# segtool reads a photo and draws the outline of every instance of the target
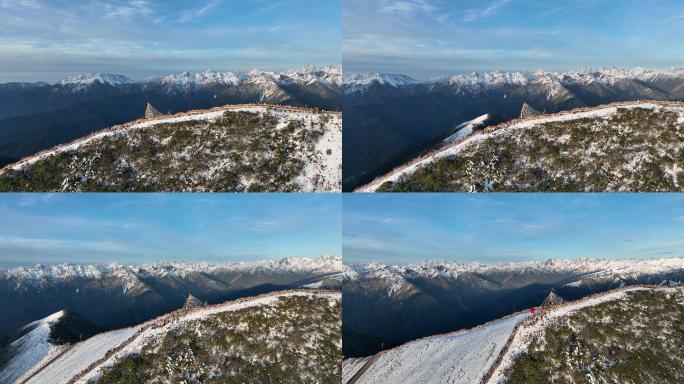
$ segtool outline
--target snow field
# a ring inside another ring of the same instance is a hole
[[[367,356],[369,357],[356,358],[352,358],[344,359],[342,363],[342,383],[345,384],[349,382],[352,378],[373,356]]]
[[[51,330],[51,325],[57,321],[64,315],[64,311],[59,311],[45,318],[32,322],[22,329],[33,328],[31,331],[10,344],[12,348],[17,348],[14,356],[0,373],[0,383],[12,382],[26,376],[33,367],[41,364],[42,362],[47,361],[65,348],[65,346],[57,346],[50,343],[49,338]]]
[[[145,325],[141,324],[136,326],[104,333],[94,336],[84,341],[74,344],[71,348],[49,364],[43,369],[29,380],[25,383],[34,383],[38,384],[43,383],[65,384],[110,350],[128,339]]]
[[[361,377],[357,382],[366,384],[397,383],[438,383],[467,384],[479,382],[493,365],[517,324],[530,316],[523,312],[467,330],[420,339],[380,353],[379,357]],[[352,372],[361,361],[348,362],[348,377],[354,376]]]

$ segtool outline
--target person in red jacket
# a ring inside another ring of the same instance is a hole
[[[533,306],[530,310],[531,317],[532,316],[536,315],[535,314],[535,309]]]

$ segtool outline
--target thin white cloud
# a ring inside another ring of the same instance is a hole
[[[410,16],[415,14],[418,12],[432,12],[436,8],[425,0],[383,0],[381,5],[380,11],[386,13],[397,13],[406,16]]]
[[[405,224],[409,222],[408,220],[399,217],[389,216],[383,216],[371,215],[355,213],[348,216],[353,219],[369,222],[381,224]]]
[[[463,20],[467,22],[472,22],[478,20],[487,18],[493,15],[501,8],[512,1],[510,0],[496,0],[484,9],[472,10],[466,11],[465,15]]]
[[[186,23],[198,18],[201,18],[207,15],[212,10],[221,4],[223,0],[208,0],[204,5],[199,8],[188,10],[181,13],[179,18],[179,22]]]
[[[0,8],[5,9],[38,9],[42,8],[40,2],[36,0],[0,0]]]
[[[144,17],[152,15],[154,11],[150,2],[146,0],[130,0],[128,3],[120,4],[100,3],[103,9],[103,13],[104,17],[109,19],[130,20],[140,17]]]

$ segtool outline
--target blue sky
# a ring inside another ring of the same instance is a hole
[[[680,43],[684,32],[684,2],[677,0],[400,0],[343,0],[343,63],[345,72],[380,72],[401,73],[423,78],[446,76],[461,72],[493,70],[535,70],[540,69],[561,71],[589,66],[648,67],[659,68],[684,66],[684,46]]]
[[[124,264],[138,264],[158,261],[221,262],[262,259],[277,259],[290,256],[318,257],[324,254],[341,255],[341,198],[338,194],[78,194],[0,194],[0,268],[24,265],[70,263],[107,263],[115,261]]]
[[[426,260],[491,263],[542,260],[553,258],[661,258],[684,257],[684,194],[603,194],[492,194],[476,195],[454,194],[391,194],[377,195],[345,194],[343,201],[343,252],[345,264],[376,261],[388,264],[405,264]]]
[[[259,68],[269,70],[283,70],[307,65],[339,65],[341,61],[341,0],[204,0],[192,1],[170,0],[0,0],[0,82],[17,81],[57,81],[70,74],[86,72],[107,72],[120,73],[135,79],[184,71],[225,70]]]

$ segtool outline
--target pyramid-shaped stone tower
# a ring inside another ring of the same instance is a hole
[[[153,105],[148,102],[146,107],[145,114],[145,118],[150,118],[160,116],[163,114],[157,110]]]
[[[190,309],[195,308],[202,307],[206,305],[206,303],[193,296],[192,294],[189,294],[183,306],[184,309]]]
[[[520,117],[520,118],[524,118],[534,116],[541,115],[541,112],[540,112],[525,102],[524,102],[521,110]]]
[[[553,289],[552,289],[549,294],[541,305],[542,309],[544,309],[552,307],[562,303],[564,301],[561,297],[557,295]]]

